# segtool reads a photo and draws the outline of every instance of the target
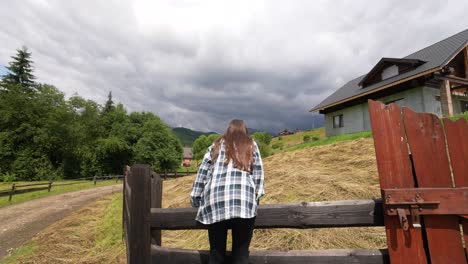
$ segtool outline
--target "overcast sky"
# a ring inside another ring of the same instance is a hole
[[[402,57],[442,39],[468,28],[468,1],[407,1],[331,1],[239,1],[204,0],[198,1],[181,0],[169,1],[144,0],[124,1],[98,0],[24,0],[18,1],[0,0],[0,65],[7,65],[16,48],[26,45],[33,53],[38,81],[53,84],[68,96],[75,93],[104,104],[108,92],[112,91],[115,101],[122,102],[129,111],[150,111],[160,116],[171,126],[182,126],[204,131],[223,132],[228,121],[234,118],[245,119],[249,127],[275,131],[284,128],[311,128],[314,114],[307,111],[350,79],[365,73],[382,57]]]

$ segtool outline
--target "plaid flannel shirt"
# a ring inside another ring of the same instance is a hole
[[[232,159],[225,165],[225,150],[224,143],[221,143],[218,157],[214,164],[211,159],[212,145],[207,149],[197,174],[192,190],[190,199],[192,207],[198,207],[198,211],[196,220],[204,224],[209,224],[233,218],[252,218],[256,216],[257,207],[259,198],[264,195],[264,175],[262,162],[260,153],[257,145],[254,140],[253,157],[253,169],[252,173],[241,170],[233,167]]]

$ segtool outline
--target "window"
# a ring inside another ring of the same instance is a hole
[[[345,126],[343,124],[343,114],[341,114],[339,115],[333,116],[333,128],[337,128]]]
[[[467,112],[468,112],[468,101],[460,100],[461,111],[462,113]]]

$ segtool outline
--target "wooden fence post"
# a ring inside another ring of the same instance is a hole
[[[96,183],[97,179],[95,175],[93,178],[94,186],[96,186]]]
[[[151,185],[150,172],[150,165],[142,165],[138,165],[132,166],[130,177],[128,177],[129,186],[131,190],[129,209],[130,213],[130,223],[128,236],[129,255],[127,259],[129,264],[149,264],[151,260],[151,233],[148,219],[150,214],[150,207],[151,203],[150,198]]]
[[[11,202],[12,198],[13,194],[14,196],[15,189],[15,185],[17,184],[13,183],[12,188],[10,192],[9,198],[9,202]]]
[[[162,208],[162,193],[163,183],[160,177],[161,176],[156,173],[152,173],[151,178],[151,208]],[[154,244],[161,246],[161,230],[157,230],[153,229],[155,230],[151,230],[151,234],[152,238]]]
[[[50,180],[48,184],[48,192],[52,191],[51,190],[52,184],[52,180]]]

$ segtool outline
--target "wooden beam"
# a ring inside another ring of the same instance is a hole
[[[453,106],[450,86],[450,81],[444,79],[441,85],[440,90],[440,94],[441,106],[442,114],[445,118],[447,116],[449,117],[453,116]]]
[[[458,77],[451,75],[445,75],[435,74],[434,76],[436,79],[449,81],[452,83],[466,85],[468,85],[468,79]]]
[[[465,78],[468,79],[468,47],[467,45],[464,49],[464,58],[465,74]]]
[[[254,264],[266,263],[273,264],[279,264],[284,263],[291,264],[326,263],[335,263],[339,264],[343,263],[358,264],[385,264],[390,263],[388,256],[387,250],[383,249],[334,249],[330,250],[300,250],[278,251],[269,250],[263,251],[251,251],[249,259],[249,263]],[[152,263],[157,264],[183,264],[187,263],[194,264],[201,264],[208,263],[209,251],[188,250],[173,248],[164,248],[153,245],[151,249],[152,257]],[[230,252],[227,253],[228,263],[230,263]]]
[[[257,216],[255,223],[255,228],[295,228],[299,229],[312,228],[341,227],[364,226],[383,226],[382,202],[379,198],[378,200],[359,200],[299,203],[287,204],[260,205],[258,209]],[[197,208],[151,208],[150,221],[151,228],[166,230],[201,229],[206,229],[207,227],[194,220],[197,212]]]

